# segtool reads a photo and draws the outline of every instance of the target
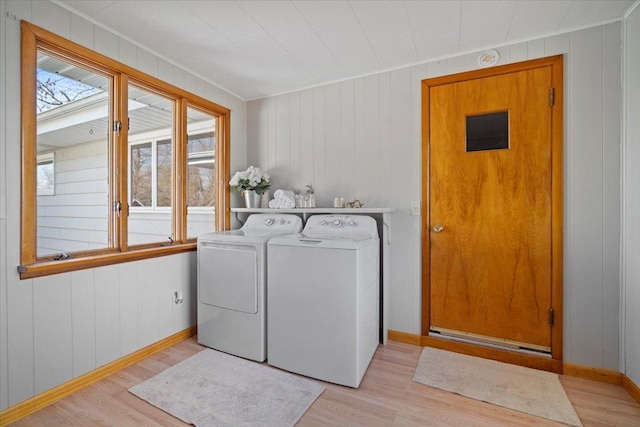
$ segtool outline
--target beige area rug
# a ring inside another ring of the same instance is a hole
[[[475,399],[573,426],[582,426],[581,422],[565,393],[557,374],[456,353],[428,347],[424,347],[414,375],[413,381]]]
[[[322,392],[325,388],[317,383],[267,366],[209,349],[205,349],[191,357],[169,368],[152,378],[129,389],[130,392],[185,422],[201,427],[210,426],[293,426]]]

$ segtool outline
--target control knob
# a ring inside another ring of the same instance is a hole
[[[337,228],[341,226],[342,224],[340,220],[339,219],[335,219],[332,224],[333,224],[333,227]]]
[[[270,226],[274,224],[274,219],[272,218],[269,218],[265,219],[264,223],[266,226]]]

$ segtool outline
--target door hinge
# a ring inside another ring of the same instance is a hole
[[[548,311],[549,317],[549,325],[552,326],[554,325],[554,310],[553,308],[549,308],[549,313]]]
[[[550,105],[552,108],[555,104],[555,90],[552,86],[549,91],[549,99]]]
[[[116,120],[113,123],[113,131],[116,132],[118,136],[119,136],[122,129],[122,124],[120,121]]]

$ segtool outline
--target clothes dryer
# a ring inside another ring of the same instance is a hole
[[[272,238],[268,244],[268,287],[267,292],[268,308],[268,364],[296,373],[322,380],[352,387],[358,387],[379,343],[379,240],[376,220],[367,216],[315,215],[309,218],[302,234]]]
[[[302,228],[302,222],[299,216],[280,214],[254,214],[249,216],[243,228],[236,230],[208,233],[199,237],[197,244],[197,270],[198,302],[197,306],[198,342],[206,346],[241,357],[263,362],[266,358],[266,309],[265,290],[267,275],[266,271],[267,243],[274,236],[299,232]]]

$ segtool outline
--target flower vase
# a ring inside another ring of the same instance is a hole
[[[242,193],[244,197],[246,208],[261,208],[262,194],[257,194],[255,190],[244,190]]]

